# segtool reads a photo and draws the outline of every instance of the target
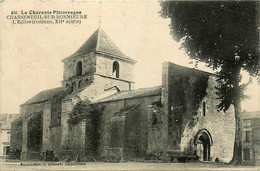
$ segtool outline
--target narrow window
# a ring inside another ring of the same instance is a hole
[[[246,132],[246,136],[245,139],[246,137],[246,142],[250,142],[250,131],[246,131],[245,134]]]
[[[78,83],[78,87],[79,89],[82,85],[82,81],[79,81]]]
[[[207,103],[203,102],[203,115],[205,118],[206,114],[206,104]]]
[[[76,87],[76,84],[74,82],[72,85],[72,91],[74,91]]]
[[[119,63],[116,61],[114,61],[113,64],[113,76],[117,78],[119,78]]]
[[[68,82],[66,85],[66,88],[70,87],[69,86]]]
[[[244,155],[243,154],[244,160],[250,160],[250,149],[246,148],[244,150],[243,148],[243,153]]]
[[[80,61],[78,61],[76,69],[76,76],[81,76],[82,74],[82,62]]]

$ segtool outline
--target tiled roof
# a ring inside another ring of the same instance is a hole
[[[147,96],[151,96],[160,95],[161,93],[161,86],[155,86],[157,87],[142,88],[134,90],[128,91],[123,91],[116,93],[112,95],[96,101],[92,102],[93,103],[100,103],[104,102],[120,100],[134,98],[138,98]]]
[[[98,28],[83,45],[72,55],[69,58],[79,55],[86,54],[92,52],[96,52],[108,55],[110,55],[135,62],[135,61],[124,54],[120,51],[120,50],[115,44],[101,28]]]
[[[23,105],[25,105],[37,103],[44,102],[48,100],[59,93],[66,90],[67,89],[63,87],[59,87],[57,88],[51,89],[42,91],[33,97],[29,100],[22,104]]]

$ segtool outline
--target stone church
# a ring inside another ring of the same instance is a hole
[[[226,112],[219,112],[216,107],[219,102],[215,93],[216,76],[210,73],[177,65],[172,63],[166,62],[162,64],[162,86],[134,89],[134,78],[133,71],[136,61],[123,54],[104,31],[100,27],[90,37],[74,54],[62,60],[64,67],[62,86],[57,88],[43,91],[31,98],[20,106],[21,117],[12,123],[11,142],[11,150],[21,151],[20,158],[24,160],[45,160],[76,161],[102,160],[113,161],[121,161],[139,159],[159,159],[167,161],[179,161],[191,159],[198,159],[202,161],[227,161],[231,160],[233,149],[235,128],[233,108]]]

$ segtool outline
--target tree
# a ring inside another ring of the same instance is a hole
[[[199,2],[198,1],[190,2],[164,1],[160,2],[161,8],[160,13],[162,17],[171,19],[170,29],[172,37],[176,40],[182,43],[182,47],[184,48],[191,59],[195,59],[198,62],[204,62],[214,70],[218,70],[217,74],[219,86],[217,87],[217,94],[220,100],[219,109],[225,111],[233,104],[235,111],[236,130],[233,157],[231,161],[232,164],[242,164],[242,135],[241,100],[246,97],[243,93],[247,85],[241,83],[242,76],[241,74],[241,70],[245,70],[252,76],[259,78],[259,28],[258,24],[259,18],[259,12],[257,8],[257,2],[239,1]]]

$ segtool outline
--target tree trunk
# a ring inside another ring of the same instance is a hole
[[[243,132],[242,127],[243,122],[241,114],[241,106],[240,95],[239,82],[239,78],[241,67],[237,68],[236,72],[234,72],[235,74],[233,83],[234,87],[234,93],[233,100],[235,112],[235,135],[234,146],[233,157],[230,163],[230,164],[235,165],[242,165],[242,134]]]
[[[236,105],[234,102],[235,114],[235,121],[236,125],[235,132],[235,137],[234,146],[233,157],[231,161],[231,164],[236,165],[242,165],[242,125],[241,108],[240,102],[241,101],[237,100]]]

